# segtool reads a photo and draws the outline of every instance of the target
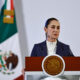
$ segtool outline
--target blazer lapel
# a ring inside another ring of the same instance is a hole
[[[43,56],[47,56],[47,48],[46,41],[44,41],[42,45]]]
[[[62,55],[61,52],[62,54],[62,49],[61,45],[59,41],[57,41],[57,43],[56,54],[61,55]]]

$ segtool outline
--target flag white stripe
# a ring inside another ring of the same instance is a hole
[[[17,51],[19,47],[19,46],[18,33],[16,33],[16,34],[12,36],[8,39],[2,43],[0,45],[0,49],[6,51],[8,50]],[[16,47],[15,48],[15,46],[16,46]],[[17,53],[17,52],[16,51],[16,53]]]
[[[12,75],[2,75],[4,74],[0,73],[0,80],[2,79],[5,80],[12,80],[17,77],[21,75],[22,74],[21,71],[22,67],[21,54],[19,42],[19,36],[18,38],[19,34],[17,32],[16,34],[12,36],[8,39],[2,43],[0,45],[0,50],[2,50],[4,52],[10,53],[8,52],[11,51],[15,54],[17,55],[19,60],[18,59],[18,63],[17,67],[12,71],[16,73]]]
[[[7,10],[11,10],[11,0],[7,0],[7,4],[6,8]],[[5,16],[8,17],[10,18],[10,16]]]

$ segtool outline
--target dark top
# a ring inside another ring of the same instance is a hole
[[[35,44],[31,53],[31,56],[37,56],[35,57],[43,56],[47,56],[47,48],[46,41],[44,41],[44,42],[36,44]],[[69,45],[67,45],[61,42],[57,41],[56,54],[60,55],[61,56],[74,56],[71,50],[70,49]]]

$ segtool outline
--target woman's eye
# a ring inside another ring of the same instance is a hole
[[[60,26],[57,26],[57,29],[60,29]]]
[[[55,28],[54,24],[51,28],[55,29]]]

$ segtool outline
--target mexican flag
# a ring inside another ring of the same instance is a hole
[[[14,79],[22,74],[21,72],[22,68],[21,55],[20,47],[19,43],[19,39],[18,35],[19,35],[17,27],[16,19],[15,14],[13,3],[13,0],[0,0],[0,80],[14,80]]]

